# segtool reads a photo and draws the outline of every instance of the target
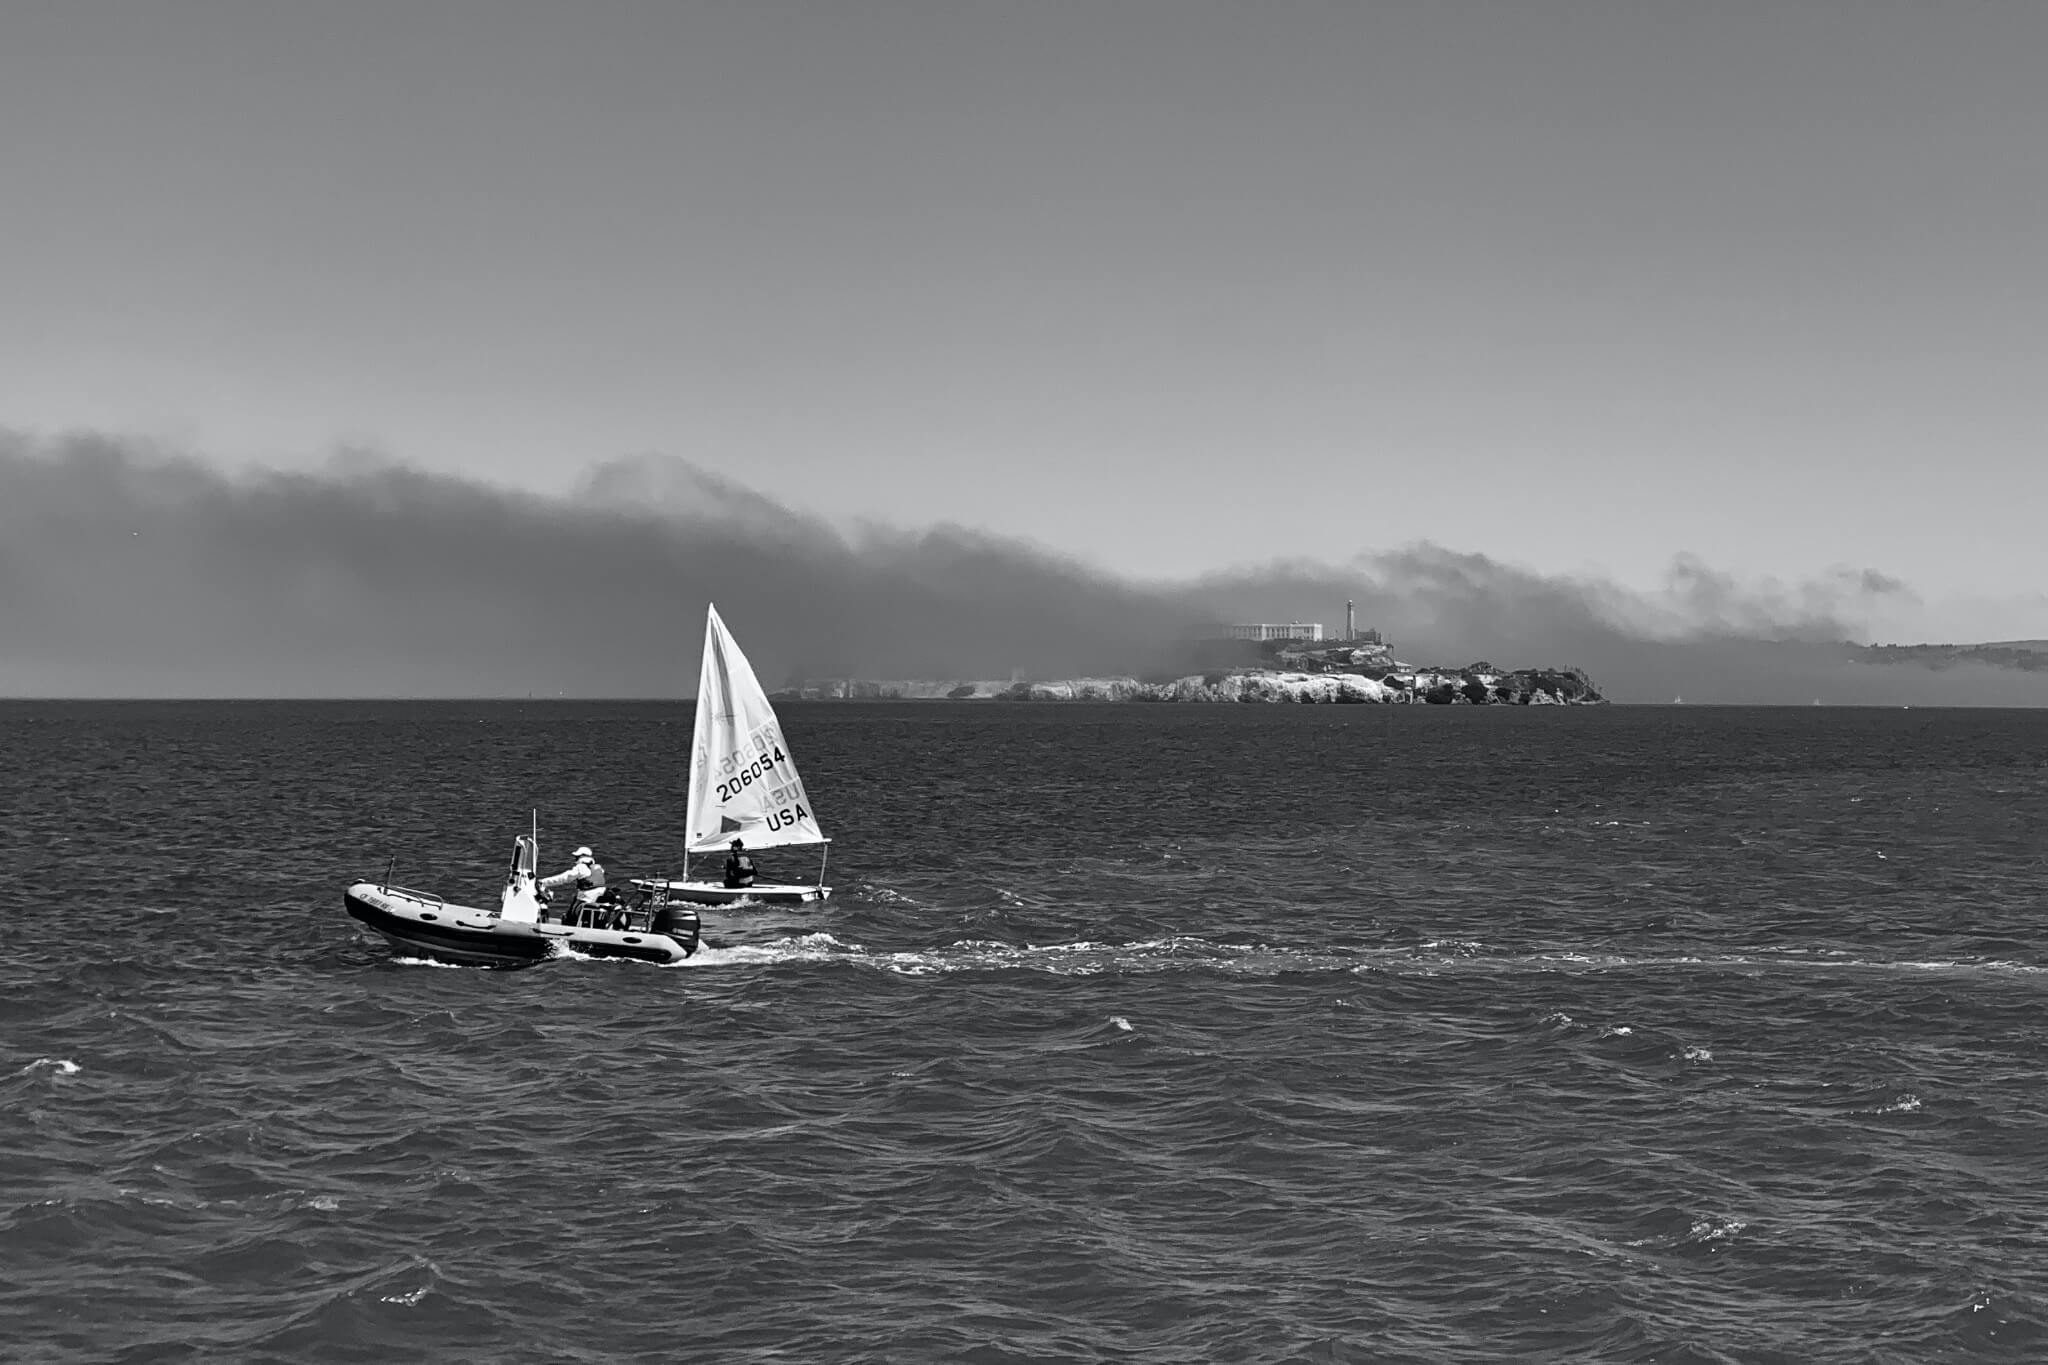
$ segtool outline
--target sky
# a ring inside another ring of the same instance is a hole
[[[1341,620],[1334,593],[1409,582],[1393,565],[1472,563],[1591,602],[1643,639],[1776,632],[1827,622],[1860,639],[1958,640],[2048,637],[2048,385],[2048,173],[2048,5],[1809,0],[1795,7],[1686,3],[1059,3],[242,3],[21,0],[0,10],[0,480],[17,510],[0,545],[0,611],[45,599],[60,544],[24,583],[26,490],[100,488],[99,520],[150,507],[162,530],[199,528],[193,488],[245,516],[316,484],[347,510],[406,471],[453,503],[525,508],[547,526],[596,511],[605,479],[652,468],[760,510],[867,566],[888,547],[951,541],[1127,601]],[[44,652],[15,671],[66,687],[86,665]],[[1383,607],[1416,632],[1426,592]],[[707,600],[703,577],[669,595]]]

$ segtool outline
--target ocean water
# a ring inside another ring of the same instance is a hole
[[[2048,713],[1983,711],[801,704],[784,724],[833,845],[828,906],[709,925],[715,945],[677,968],[564,960],[516,973],[404,964],[342,913],[342,887],[368,875],[489,905],[513,839],[537,809],[544,863],[590,841],[615,877],[677,870],[688,704],[110,704],[0,703],[0,846],[10,878],[0,1004],[0,1356],[11,1361],[2037,1361],[2048,1357]],[[813,875],[815,851],[773,851],[768,872]]]

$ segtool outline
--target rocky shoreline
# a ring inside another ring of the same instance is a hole
[[[810,679],[774,694],[777,698],[817,700],[910,700],[1082,702],[1505,705],[1585,705],[1606,703],[1588,676],[1577,668],[1501,670],[1482,662],[1462,668],[1413,668],[1403,665],[1352,672],[1329,669],[1232,668],[1151,681],[1130,677],[1092,677],[1045,681]]]

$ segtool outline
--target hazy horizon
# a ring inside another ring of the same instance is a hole
[[[668,697],[693,690],[705,603],[715,601],[769,687],[808,677],[1038,678],[1187,669],[1186,641],[1203,627],[1227,620],[1305,620],[1341,627],[1345,600],[1410,663],[1584,668],[1614,700],[1907,704],[2043,704],[2048,677],[1983,668],[1874,667],[1845,662],[1837,647],[1912,588],[1876,572],[1843,569],[1797,584],[1742,581],[1694,558],[1674,559],[1662,589],[1642,594],[1602,580],[1544,575],[1468,552],[1423,543],[1330,565],[1299,558],[1169,582],[1132,580],[1024,541],[959,526],[867,526],[846,534],[757,490],[679,460],[648,457],[592,465],[572,495],[555,498],[351,456],[319,472],[224,473],[205,462],[97,436],[41,443],[0,431],[0,694],[13,696],[258,697]]]

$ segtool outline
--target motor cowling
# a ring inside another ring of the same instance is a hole
[[[653,933],[670,937],[683,947],[686,955],[694,954],[699,946],[701,931],[700,917],[695,910],[683,905],[665,904],[655,908],[651,927]]]

